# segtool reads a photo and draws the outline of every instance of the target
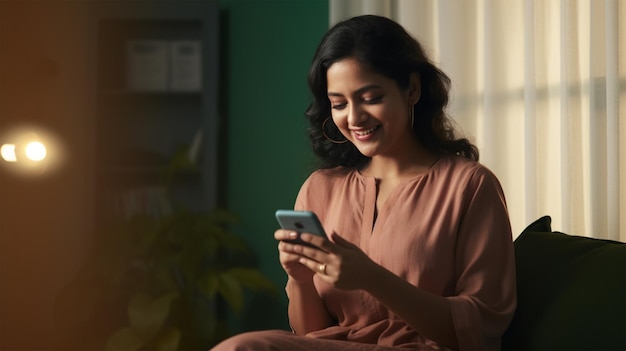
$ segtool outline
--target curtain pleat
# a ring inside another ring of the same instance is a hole
[[[619,107],[619,78],[618,62],[619,32],[618,5],[617,0],[607,1],[605,10],[606,16],[605,26],[606,36],[606,76],[607,146],[607,203],[608,205],[607,218],[608,233],[619,231],[619,210],[620,206],[619,195],[619,117],[618,113]],[[624,213],[626,213],[626,208],[624,208]],[[622,40],[626,40],[623,36]],[[626,59],[625,55],[622,59]],[[626,116],[622,116],[625,120]]]
[[[575,234],[626,241],[626,0],[359,0],[330,0],[331,24],[355,15],[370,13],[393,18],[420,40],[432,58],[451,78],[453,82],[449,112],[464,133],[480,147],[482,162],[494,171],[501,181],[506,194],[514,233],[519,233],[528,224],[540,216],[549,215],[553,218],[553,229]]]

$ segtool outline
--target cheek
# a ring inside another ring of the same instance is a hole
[[[343,131],[347,130],[348,128],[348,123],[347,118],[345,114],[339,113],[332,113],[332,120],[335,126],[339,129]]]
[[[408,105],[408,103],[406,108],[403,108],[399,106],[404,106],[399,104],[395,108],[388,111],[387,112],[388,119],[395,124],[400,125],[401,125],[405,122],[407,122],[410,117],[410,113]]]

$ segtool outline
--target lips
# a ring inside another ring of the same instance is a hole
[[[372,133],[381,127],[380,126],[380,125],[364,130],[353,130],[353,133],[358,137],[364,137]]]

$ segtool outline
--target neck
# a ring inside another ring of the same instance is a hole
[[[417,144],[415,147],[407,149],[407,151],[403,153],[391,156],[381,155],[374,156],[368,165],[363,169],[361,173],[367,176],[371,176],[381,180],[390,179],[400,179],[414,176],[427,171],[438,158],[437,155]]]

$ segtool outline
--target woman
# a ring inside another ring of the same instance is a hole
[[[458,138],[444,110],[448,100],[449,78],[429,61],[419,43],[395,22],[379,16],[359,16],[337,24],[325,35],[316,52],[308,78],[313,100],[307,111],[313,148],[321,160],[321,166],[304,183],[297,197],[295,209],[315,211],[326,229],[328,239],[304,233],[299,237],[317,248],[286,242],[299,234],[285,230],[275,231],[281,265],[288,275],[286,290],[289,300],[288,313],[292,331],[263,331],[241,334],[221,343],[213,350],[432,350],[449,349],[472,350],[496,350],[500,348],[500,338],[511,320],[516,304],[514,259],[510,226],[503,192],[496,177],[478,162],[478,149],[465,138]]]

